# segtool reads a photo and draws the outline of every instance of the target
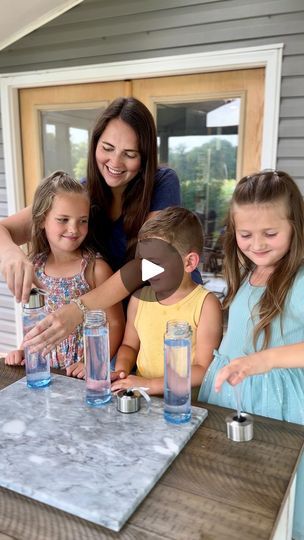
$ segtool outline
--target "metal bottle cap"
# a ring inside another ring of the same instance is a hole
[[[36,288],[32,288],[30,294],[29,300],[28,303],[23,304],[23,307],[28,309],[39,308],[44,306],[45,304],[45,298],[46,292],[42,289]]]
[[[130,413],[137,412],[140,408],[140,403],[141,393],[136,390],[122,390],[117,393],[117,408],[119,412],[126,413]]]
[[[227,437],[232,440],[236,442],[241,442],[250,441],[253,437],[253,420],[252,416],[247,413],[242,412],[239,418],[236,412],[226,418],[227,430]]]

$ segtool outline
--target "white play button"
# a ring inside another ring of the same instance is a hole
[[[146,281],[154,277],[163,272],[164,272],[164,268],[158,265],[153,263],[150,261],[146,259],[142,259],[142,281]]]
[[[152,238],[143,239],[138,242],[135,259],[128,262],[120,269],[120,273],[123,284],[130,294],[134,294],[139,299],[141,296],[143,282],[148,281],[155,294],[150,296],[152,298],[145,301],[157,302],[171,296],[179,287],[182,282],[184,275],[184,262],[177,250],[170,244],[166,241],[154,237]],[[162,263],[163,267],[155,262]]]

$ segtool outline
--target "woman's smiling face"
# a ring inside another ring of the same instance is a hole
[[[112,190],[118,189],[123,191],[128,183],[137,175],[140,170],[141,164],[141,158],[138,147],[138,142],[136,134],[130,126],[119,118],[115,118],[110,121],[100,137],[96,147],[95,155],[98,168],[106,183]]]

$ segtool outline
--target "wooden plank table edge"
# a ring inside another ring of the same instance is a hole
[[[281,448],[291,449],[298,452],[298,456],[294,465],[292,474],[289,479],[288,486],[280,505],[278,512],[273,525],[273,532],[279,522],[287,500],[288,494],[294,478],[296,466],[299,462],[303,450],[304,436],[304,427],[298,425],[285,423],[275,420],[253,415],[254,416],[255,438],[262,442],[269,441],[267,425],[275,424],[278,428],[278,435],[274,436],[272,443],[274,444],[279,440]],[[142,504],[146,509],[145,499],[130,518],[118,534],[81,519],[77,517],[34,500],[29,499],[33,504],[33,508],[37,507],[37,504],[45,507],[42,513],[46,516],[54,516],[54,512],[64,515],[61,520],[67,519],[67,528],[69,523],[79,522],[83,522],[83,526],[95,534],[95,528],[99,531],[98,538],[129,538],[129,533],[134,538],[160,539],[168,537],[151,530],[145,532],[145,527],[138,525],[136,516],[140,515]],[[231,410],[200,402],[194,402],[193,405],[203,408],[208,409],[208,416],[203,425],[206,430],[225,433],[226,427],[224,420],[226,413],[231,415]],[[0,388],[3,388],[24,376],[24,368],[19,366],[15,367],[10,367],[4,366],[4,361],[0,360]],[[178,489],[166,482],[166,475],[174,465],[175,461],[149,494],[151,494],[159,484],[161,489],[166,486],[171,489]],[[229,505],[228,501],[220,503],[236,511],[240,509],[233,504]],[[212,501],[218,505],[220,501],[215,497],[209,495],[208,500]],[[59,370],[51,370],[55,373],[64,374]],[[26,497],[22,495],[16,494],[22,498],[26,502]],[[188,449],[186,445],[180,455]],[[14,494],[14,492],[0,488],[6,491]],[[263,514],[256,513],[257,518]],[[292,432],[290,435],[290,426],[292,426]],[[286,437],[279,436],[285,433]],[[27,502],[29,508],[32,504]],[[188,495],[185,490],[184,495]],[[7,530],[2,532],[7,534]],[[212,538],[220,538],[218,537],[212,536]],[[145,536],[141,536],[144,532]]]

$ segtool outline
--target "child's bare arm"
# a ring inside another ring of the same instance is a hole
[[[117,375],[117,379],[113,383],[111,387],[113,391],[115,391],[137,387],[144,387],[147,393],[151,395],[162,395],[164,392],[164,377],[154,378],[145,378],[140,376],[134,375],[128,375],[126,378],[119,379],[121,373],[123,378],[123,372],[113,372]]]
[[[216,377],[215,384],[215,390],[220,391],[222,385],[226,380],[233,386],[238,384],[247,377],[253,375],[265,373],[275,368],[304,368],[304,343],[298,343],[264,350],[242,357],[234,359],[226,366],[219,371]]]
[[[109,324],[110,353],[111,359],[116,354],[117,350],[121,343],[123,338],[125,326],[125,320],[121,301],[106,310],[107,319]],[[90,282],[88,277],[88,281],[91,287],[97,287],[107,280],[113,273],[109,265],[103,259],[96,259],[94,266],[93,279],[93,283]]]
[[[83,362],[75,362],[75,363],[71,365],[66,368],[66,373],[68,376],[72,376],[78,378],[84,379],[85,377],[85,366]]]
[[[132,296],[129,301],[127,315],[127,321],[124,335],[122,343],[118,351],[115,366],[115,371],[112,375],[112,379],[120,378],[120,373],[124,372],[124,376],[129,374],[136,363],[138,351],[140,346],[139,339],[134,323],[137,311],[138,304],[138,300],[136,297]]]
[[[204,375],[210,364],[213,358],[213,351],[218,348],[222,337],[222,311],[220,303],[214,294],[209,293],[205,299],[202,308],[199,322],[197,330],[196,343],[196,353],[191,372],[191,383],[193,387],[201,385]]]
[[[115,365],[115,373],[119,372],[123,372],[126,377],[132,370],[135,365],[136,361],[137,355],[136,351],[131,347],[127,345],[123,342],[118,351],[116,360]]]
[[[6,355],[5,360],[5,364],[10,365],[24,365],[25,363],[24,354],[24,350],[20,349],[11,351]]]
[[[135,366],[140,346],[140,342],[134,323],[138,306],[138,299],[132,295],[128,307],[126,328],[122,344],[118,352],[115,367],[115,372],[111,374],[112,381],[114,381],[111,387],[113,391],[131,388],[137,386],[146,387],[149,394],[163,394],[164,382],[164,377],[150,379],[135,375],[130,375],[131,370]]]

